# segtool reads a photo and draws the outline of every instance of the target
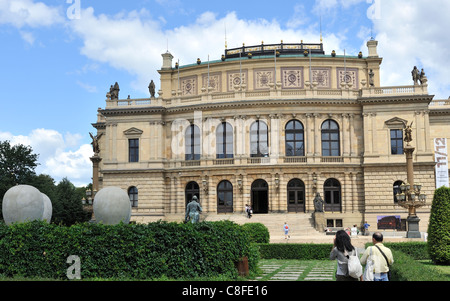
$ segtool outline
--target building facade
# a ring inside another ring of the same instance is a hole
[[[183,220],[187,202],[197,194],[206,217],[243,213],[246,204],[251,205],[255,214],[291,213],[310,216],[314,210],[314,199],[318,192],[324,202],[324,212],[328,226],[360,225],[365,221],[374,226],[383,216],[400,216],[403,221],[409,212],[398,205],[395,193],[402,182],[406,182],[406,164],[404,152],[404,127],[412,124],[415,181],[422,183],[422,192],[427,195],[426,205],[418,209],[421,231],[426,231],[431,202],[436,185],[435,138],[450,138],[450,103],[446,100],[433,102],[433,95],[429,95],[426,76],[408,86],[380,87],[380,68],[382,61],[377,52],[377,41],[372,40],[367,43],[369,56],[349,56],[324,53],[322,44],[275,44],[227,49],[220,60],[178,66],[169,52],[162,54],[163,64],[160,70],[160,87],[156,98],[153,86],[149,85],[150,99],[120,99],[113,86],[107,96],[105,108],[99,108],[97,122],[93,124],[98,136],[98,168],[94,168],[94,179],[98,178],[98,188],[117,185],[128,192],[132,206],[132,221]]]

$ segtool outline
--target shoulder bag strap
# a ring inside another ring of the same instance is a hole
[[[385,259],[388,266],[389,268],[389,265],[390,267],[389,262],[386,256],[382,250],[377,246],[375,244],[375,248],[376,246],[381,253]]]

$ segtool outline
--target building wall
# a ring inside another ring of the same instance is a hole
[[[287,212],[287,184],[293,178],[301,179],[305,186],[305,210],[299,214],[314,212],[313,200],[317,191],[324,197],[324,184],[327,179],[337,179],[341,188],[341,210],[325,213],[326,219],[343,220],[345,227],[367,221],[374,226],[379,215],[400,215],[406,219],[407,210],[398,206],[393,199],[393,182],[406,179],[405,155],[392,155],[390,145],[390,129],[402,129],[412,121],[415,177],[423,184],[423,190],[428,196],[427,205],[418,210],[421,220],[421,230],[426,231],[427,223],[434,186],[433,138],[448,133],[449,113],[431,114],[429,104],[433,96],[428,95],[427,86],[379,87],[379,73],[381,58],[375,57],[364,58],[323,56],[310,59],[290,56],[277,58],[275,70],[274,58],[258,58],[196,64],[171,69],[171,61],[166,58],[162,70],[159,97],[141,100],[106,100],[106,109],[100,109],[96,126],[100,139],[100,187],[117,186],[127,190],[134,185],[139,191],[138,206],[132,209],[132,220],[143,222],[158,220],[179,220],[185,213],[185,187],[192,180],[199,184],[200,200],[205,214],[217,214],[217,186],[224,179],[233,185],[233,213],[241,213],[252,200],[251,184],[259,178],[268,183],[268,213]],[[304,125],[305,157],[285,157],[286,123],[294,119],[299,120]],[[269,130],[269,156],[265,158],[250,157],[250,125],[257,120],[265,121]],[[321,124],[328,119],[334,120],[339,127],[340,156],[334,157],[321,156]],[[230,123],[233,129],[233,159],[216,159],[216,128],[223,121]],[[202,156],[200,160],[185,160],[185,131],[193,123],[201,129]],[[129,162],[128,139],[139,139],[139,162]],[[339,72],[348,68],[352,73],[352,83],[349,87],[342,84]],[[375,71],[374,87],[367,87],[369,70]],[[323,81],[310,83],[310,70]],[[240,79],[240,69],[245,86],[233,85],[233,80]],[[207,75],[214,84],[208,93],[206,87]],[[286,82],[288,75],[298,76],[293,81]]]

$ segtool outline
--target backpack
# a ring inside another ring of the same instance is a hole
[[[348,275],[352,277],[353,278],[360,278],[360,277],[363,273],[362,266],[359,259],[356,249],[355,250],[355,255],[349,254],[348,257]]]

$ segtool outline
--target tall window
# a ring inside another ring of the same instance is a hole
[[[225,180],[219,183],[217,189],[217,210],[219,213],[232,212],[233,212],[233,187],[232,185],[229,181]]]
[[[324,187],[324,210],[327,211],[341,211],[341,186],[338,180],[332,178],[325,180]]]
[[[185,136],[185,160],[200,160],[200,130],[198,126],[192,124],[186,129]]]
[[[137,207],[138,205],[138,189],[135,187],[133,186],[128,189],[128,195],[131,203],[131,207]]]
[[[391,154],[395,155],[398,154],[403,154],[403,132],[402,130],[392,129],[394,130],[390,130],[391,150]]]
[[[262,121],[258,120],[251,125],[250,130],[250,153],[251,157],[268,157],[268,128],[266,123]]]
[[[225,122],[223,122],[217,127],[216,134],[216,158],[233,158],[233,131],[232,127],[229,123]]]
[[[129,162],[138,162],[139,160],[139,139],[130,139],[128,140],[129,144]]]
[[[322,135],[322,156],[340,156],[339,127],[337,123],[333,120],[330,119],[323,122],[321,131]]]
[[[304,156],[304,130],[303,126],[301,122],[297,120],[292,120],[287,123],[285,130],[286,140],[285,138],[286,144],[286,156]]]

